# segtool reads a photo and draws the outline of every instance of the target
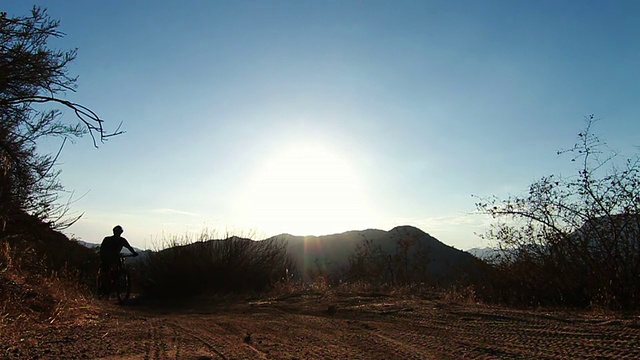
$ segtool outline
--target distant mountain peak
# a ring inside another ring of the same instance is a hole
[[[416,233],[427,234],[424,231],[416,227],[409,225],[401,225],[395,227],[388,232],[399,232]]]

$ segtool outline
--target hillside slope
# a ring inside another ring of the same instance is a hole
[[[351,231],[343,233],[324,236],[294,236],[287,234],[278,235],[274,238],[287,241],[287,252],[297,264],[299,271],[306,275],[311,272],[326,272],[331,276],[339,278],[349,265],[350,258],[357,251],[365,247],[376,251],[380,251],[391,257],[403,255],[403,243],[408,247],[408,256],[413,256],[420,251],[425,263],[425,270],[429,272],[433,280],[442,280],[458,276],[462,273],[470,273],[477,263],[477,259],[470,254],[447,245],[419,229],[411,226],[400,226],[388,231],[371,229],[360,231]]]
[[[84,303],[95,278],[98,264],[95,252],[69,239],[64,235],[35,218],[25,214],[16,214],[11,220],[0,235],[0,326],[4,329],[8,326],[29,326],[31,322],[52,321],[75,306],[77,302]]]

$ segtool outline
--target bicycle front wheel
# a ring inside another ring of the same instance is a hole
[[[119,271],[119,273],[116,285],[116,293],[119,303],[124,303],[129,299],[131,287],[131,282],[129,273],[125,270]]]

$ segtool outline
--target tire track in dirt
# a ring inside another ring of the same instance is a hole
[[[194,329],[184,327],[176,322],[175,321],[170,325],[178,332],[186,335],[198,341],[202,345],[203,345],[210,351],[218,358],[223,359],[227,359],[227,357],[216,348],[218,347],[214,345],[215,340],[211,338],[202,337],[197,333],[193,331]]]
[[[585,324],[578,319],[561,319],[547,318],[511,311],[485,313],[481,310],[473,312],[439,312],[431,314],[424,311],[411,316],[394,315],[397,319],[389,324],[394,334],[411,334],[405,329],[412,329],[418,332],[422,338],[432,337],[432,344],[447,342],[447,347],[442,349],[432,348],[441,354],[440,358],[526,358],[535,359],[542,358],[553,359],[592,358],[640,358],[640,335],[638,329],[631,329],[620,326],[606,328],[602,326]]]
[[[149,325],[144,347],[144,360],[180,359],[181,352],[182,340],[173,329],[167,326],[165,320],[153,320]]]
[[[255,323],[255,331],[261,333],[261,350],[269,354],[271,358],[292,358],[318,359],[331,358],[340,359],[344,358],[355,359],[387,359],[392,358],[415,359],[427,359],[424,349],[420,348],[423,341],[412,341],[412,339],[398,340],[395,335],[384,332],[385,325],[374,319],[364,319],[354,320],[347,318],[333,317],[325,315],[283,314],[280,319],[276,320],[271,316],[257,317]]]
[[[265,354],[245,340],[246,335],[241,328],[236,326],[229,322],[221,321],[219,317],[205,316],[199,316],[197,317],[182,317],[179,319],[175,319],[170,323],[176,330],[191,337],[208,349],[218,358],[223,359],[233,359],[242,358],[263,359],[267,358]],[[201,351],[201,349],[195,349]]]
[[[395,358],[410,359],[425,359],[426,339],[419,335],[413,332],[408,327],[403,333],[394,333],[389,331],[389,324],[383,319],[366,319],[364,320],[355,320],[349,321],[350,330],[345,335],[347,340],[353,347],[357,347],[369,357],[376,358],[387,358],[391,356]]]
[[[460,359],[640,359],[640,314],[599,314],[575,312],[520,310],[482,305],[461,305],[423,300],[394,302],[391,298],[382,302],[377,299],[368,303],[357,299],[350,303],[340,302],[338,313],[325,310],[332,300],[314,300],[306,302],[286,303],[273,301],[258,305],[244,304],[229,307],[200,309],[201,313],[138,312],[109,308],[94,313],[83,322],[71,322],[25,329],[19,336],[2,340],[0,358],[38,358],[42,359],[87,358],[142,360],[169,359]]]
[[[449,335],[450,326],[446,320],[434,318],[428,318],[426,328],[419,327],[420,321],[416,319],[416,312],[412,309],[401,312],[386,312],[370,313],[365,316],[355,313],[348,315],[353,327],[361,327],[369,331],[365,336],[364,341],[377,337],[376,345],[372,344],[358,345],[365,348],[377,358],[437,359],[456,358],[451,356],[451,339]],[[354,336],[358,341],[358,335]],[[440,329],[435,331],[429,329]],[[354,345],[358,344],[357,340]]]
[[[257,321],[252,324],[261,350],[267,353],[274,358],[290,358],[313,359],[334,358],[338,359],[347,358],[356,358],[352,349],[347,348],[340,340],[343,325],[336,323],[330,324],[315,316],[291,314],[281,314],[277,318],[267,315],[255,316]]]
[[[265,358],[278,359],[296,359],[357,358],[354,354],[358,354],[358,349],[350,346],[344,342],[344,332],[347,327],[343,320],[329,319],[319,316],[285,313],[275,313],[271,312],[237,316],[233,316],[233,320],[218,321],[219,326],[229,329],[235,329],[234,333],[252,333],[250,347],[264,354]]]
[[[167,358],[254,359],[458,359],[575,359],[640,359],[640,328],[636,322],[595,317],[564,313],[551,315],[538,312],[471,305],[437,305],[427,302],[418,302],[409,307],[404,305],[400,311],[375,304],[370,307],[359,305],[350,307],[345,304],[337,314],[331,315],[324,311],[325,305],[314,304],[303,308],[295,304],[284,312],[280,306],[251,307],[214,313],[173,315],[154,317],[143,324],[119,326],[126,333],[131,333],[135,327],[146,342],[147,359]]]
[[[237,346],[236,349],[238,350],[242,349],[244,352],[245,348],[253,351],[253,358],[266,359],[268,358],[266,353],[262,351],[254,345],[254,337],[252,333],[248,331],[244,324],[252,322],[250,321],[242,322],[242,326],[237,325],[225,318],[216,320],[217,326],[226,332],[225,336],[230,344],[237,344],[239,339],[242,339],[242,346]],[[215,335],[208,326],[205,330],[213,335]]]

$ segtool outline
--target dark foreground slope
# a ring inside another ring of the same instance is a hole
[[[16,214],[7,223],[0,235],[0,336],[42,323],[53,323],[65,317],[69,317],[87,302],[97,269],[97,257],[95,252],[73,241],[33,217],[23,214]]]

